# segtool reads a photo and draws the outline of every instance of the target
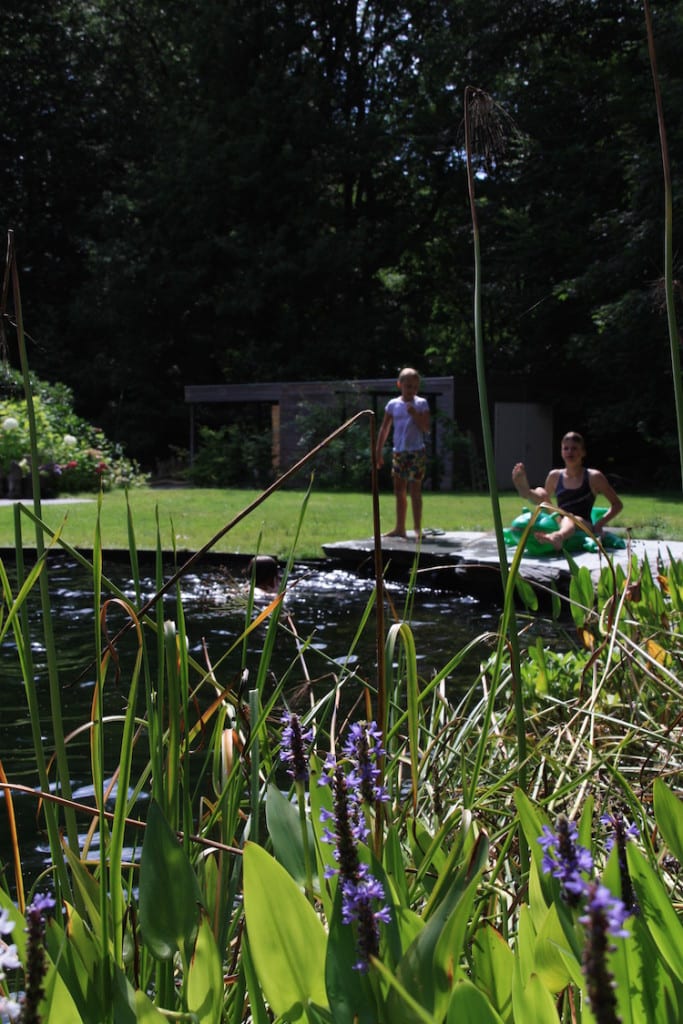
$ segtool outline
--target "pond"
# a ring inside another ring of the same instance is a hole
[[[303,694],[319,699],[334,686],[335,677],[341,670],[357,672],[356,696],[363,691],[362,681],[375,679],[376,656],[373,615],[350,655],[358,627],[374,588],[372,581],[323,564],[297,564],[292,573],[270,668],[275,679],[289,672],[285,695],[290,703]],[[221,686],[238,685],[245,666],[251,679],[255,679],[268,625],[261,625],[249,635],[245,654],[241,643],[225,661],[222,657],[243,633],[248,609],[248,585],[237,567],[212,562],[184,577],[180,585],[190,653],[200,665],[217,665],[216,679]],[[64,555],[51,555],[48,573],[65,734],[90,721],[95,679],[94,649],[95,614],[91,574]],[[470,596],[436,589],[432,580],[409,594],[405,582],[387,583],[386,625],[407,615],[415,638],[419,674],[427,680],[475,637],[497,630],[500,608]],[[37,787],[35,756],[24,686],[11,630],[0,650],[2,681],[2,711],[0,721],[0,750],[4,771],[11,782]],[[18,794],[14,799],[25,873],[37,873],[50,857],[37,821],[37,800]],[[49,750],[51,708],[41,618],[35,595],[30,612],[32,648],[43,732]],[[92,804],[88,735],[86,731],[68,747],[73,799]],[[464,692],[476,677],[479,664],[491,651],[491,640],[481,642],[448,685]],[[122,642],[121,683],[107,682],[107,712],[122,714],[127,690],[125,646]],[[117,561],[105,562],[104,573],[133,603],[136,592],[129,569]],[[7,867],[10,847],[4,796],[0,793],[0,860]],[[141,574],[141,596],[144,601],[156,593],[152,568]],[[176,619],[176,600],[173,594],[165,598],[164,618]],[[122,621],[120,608],[115,608],[108,625],[114,633]],[[537,628],[547,629],[550,643],[555,628],[539,619]],[[263,594],[260,608],[269,602]]]

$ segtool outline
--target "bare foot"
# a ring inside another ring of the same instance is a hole
[[[553,547],[555,551],[559,552],[562,548],[565,539],[560,532],[549,533],[541,531],[535,531],[533,535],[536,540],[541,543]]]
[[[384,537],[392,537],[404,539],[407,539],[407,534],[394,529],[394,530],[388,532],[383,534]]]

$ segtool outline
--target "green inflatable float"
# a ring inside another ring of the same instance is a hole
[[[524,553],[534,557],[558,554],[551,545],[542,543],[534,537],[535,532],[553,532],[558,529],[559,513],[549,513],[541,512],[527,538],[524,549]],[[534,514],[525,506],[521,514],[514,519],[510,527],[504,529],[505,544],[509,546],[516,546]],[[576,531],[565,543],[564,548],[571,552],[598,552],[598,546],[594,539],[577,527]],[[607,530],[601,538],[603,548],[610,550],[625,548],[625,539]],[[608,510],[594,507],[591,512],[591,521],[595,524]]]

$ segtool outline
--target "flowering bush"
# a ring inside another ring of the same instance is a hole
[[[72,390],[61,384],[52,385],[32,377],[33,402],[35,415],[41,490],[44,495],[104,489],[138,484],[145,480],[136,463],[125,457],[120,447],[108,440],[102,431],[76,415],[73,410]],[[5,367],[0,375],[1,393],[7,397],[0,398],[0,476],[5,482],[4,492],[12,494],[21,479],[30,480],[31,467],[28,413],[18,375]]]

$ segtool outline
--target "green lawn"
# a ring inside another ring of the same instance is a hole
[[[156,548],[157,517],[162,547],[183,552],[198,551],[260,496],[258,491],[179,488],[159,489],[144,487],[130,491],[130,503],[137,544],[140,549]],[[312,491],[302,524],[296,551],[299,558],[320,558],[323,542],[366,537],[372,534],[371,496],[367,494]],[[214,551],[251,554],[260,546],[260,551],[282,558],[288,554],[294,541],[304,502],[303,491],[276,491],[216,543]],[[624,509],[615,526],[631,527],[634,536],[667,539],[683,539],[683,501],[680,493],[645,495],[623,495]],[[491,506],[487,494],[426,493],[424,497],[424,526],[452,530],[488,530],[492,528]],[[43,503],[42,520],[52,531],[62,527],[62,536],[72,547],[92,548],[99,502],[91,495],[79,495],[84,501],[77,503]],[[106,549],[124,549],[128,546],[125,492],[116,491],[103,495],[101,518],[102,545]],[[14,507],[6,504],[0,506],[0,548],[15,548]],[[502,521],[507,525],[521,510],[523,502],[514,492],[501,495]],[[382,530],[389,530],[393,524],[393,495],[383,491],[381,498]],[[34,526],[28,516],[20,516],[24,546],[35,546]]]

